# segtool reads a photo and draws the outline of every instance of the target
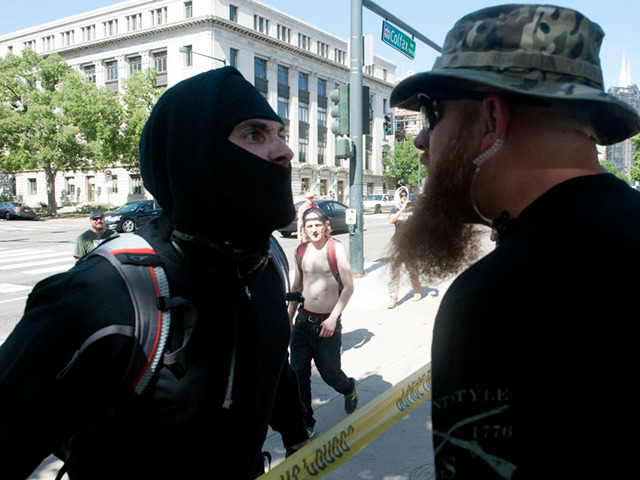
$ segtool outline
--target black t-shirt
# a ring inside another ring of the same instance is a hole
[[[437,315],[432,350],[433,384],[433,431],[438,479],[624,478],[619,473],[635,470],[635,459],[627,435],[637,423],[636,402],[630,392],[635,383],[635,327],[640,266],[640,194],[609,174],[576,178],[557,185],[526,208],[501,237],[497,248],[459,276],[447,291]]]

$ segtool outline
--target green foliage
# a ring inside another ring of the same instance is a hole
[[[631,138],[631,141],[634,148],[633,162],[634,162],[630,169],[630,173],[632,180],[640,182],[640,134],[639,134]]]
[[[426,169],[419,162],[419,150],[415,148],[413,141],[413,137],[408,134],[404,141],[396,141],[391,155],[383,156],[382,163],[385,168],[385,177],[395,179],[396,184],[405,185],[410,185],[415,188],[423,181],[426,175]]]
[[[49,214],[56,214],[55,176],[58,172],[97,170],[118,166],[131,167],[138,164],[138,142],[142,128],[153,105],[161,93],[155,87],[155,71],[147,71],[134,74],[124,82],[124,94],[120,96],[85,79],[56,55],[41,57],[27,48],[18,56],[10,54],[0,59],[0,153],[0,168],[9,174],[42,169],[46,174]]]
[[[139,166],[139,140],[144,126],[153,107],[164,90],[156,87],[157,72],[153,68],[144,71],[135,73],[124,81],[124,92],[122,100],[124,106],[123,113],[124,118],[122,129],[122,150],[121,165],[130,170],[136,171]]]

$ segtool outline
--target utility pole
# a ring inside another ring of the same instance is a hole
[[[363,6],[378,15],[394,22],[412,35],[440,53],[442,48],[404,22],[380,7],[370,0],[351,0],[350,62],[349,117],[349,129],[350,143],[354,153],[350,160],[350,179],[349,206],[356,211],[356,223],[355,228],[349,238],[349,247],[350,265],[354,276],[364,276],[363,235],[363,136],[364,132],[363,121],[363,106],[364,102],[363,93],[363,77],[362,73],[364,53],[363,51],[364,43],[362,32],[363,28],[362,13]]]
[[[356,210],[356,222],[354,234],[349,236],[350,265],[354,276],[364,276],[363,235],[363,104],[362,74],[363,56],[362,15],[362,0],[351,0],[351,26],[350,49],[350,99],[349,103],[350,115],[350,137],[355,155],[350,158],[350,177],[349,206]]]

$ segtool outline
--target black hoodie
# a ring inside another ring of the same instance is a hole
[[[150,117],[141,142],[141,171],[146,185],[163,207],[166,215],[137,232],[155,248],[164,263],[172,296],[183,296],[197,309],[197,323],[183,359],[187,369],[181,378],[162,367],[143,395],[123,405],[118,399],[118,387],[128,364],[132,348],[130,338],[112,334],[91,345],[61,380],[56,377],[91,333],[111,324],[133,325],[133,308],[128,291],[111,264],[96,256],[80,263],[69,271],[43,280],[32,290],[22,319],[0,349],[0,478],[25,479],[38,464],[70,438],[78,436],[71,449],[70,479],[176,479],[185,480],[219,478],[250,479],[261,473],[261,451],[280,374],[285,365],[290,329],[284,298],[284,288],[278,272],[272,265],[248,275],[245,266],[254,251],[260,253],[272,230],[291,220],[292,206],[288,170],[246,153],[226,140],[234,125],[246,118],[278,119],[264,100],[233,68],[225,68],[193,77],[166,91]],[[229,225],[211,217],[215,208],[241,185],[267,193],[273,212],[265,213],[255,232],[242,229],[260,214],[254,201],[239,201],[238,210],[221,212]],[[235,229],[252,240],[246,245],[256,248],[238,257],[225,243],[240,238]],[[171,346],[180,341],[181,311],[172,312]],[[264,185],[256,185],[255,171],[260,171]],[[185,235],[176,239],[174,226],[180,227]],[[229,172],[242,172],[242,176],[231,178]],[[231,408],[223,408],[224,401],[231,399]],[[249,223],[248,210],[255,214]]]

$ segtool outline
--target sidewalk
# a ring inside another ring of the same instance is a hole
[[[396,309],[387,310],[388,296],[387,286],[388,266],[382,262],[365,266],[366,276],[354,279],[355,291],[343,315],[343,344],[342,367],[347,375],[356,378],[360,406],[370,401],[430,361],[430,355],[433,324],[440,301],[450,281],[431,286],[422,286],[423,299],[415,303],[407,274],[401,276],[400,299]],[[325,478],[332,479],[405,480],[435,480],[430,429],[430,402],[420,405],[361,452]],[[316,422],[316,437],[346,417],[343,397],[325,384],[314,369],[312,384]],[[272,468],[285,458],[280,435],[270,430],[264,448],[273,455]]]

